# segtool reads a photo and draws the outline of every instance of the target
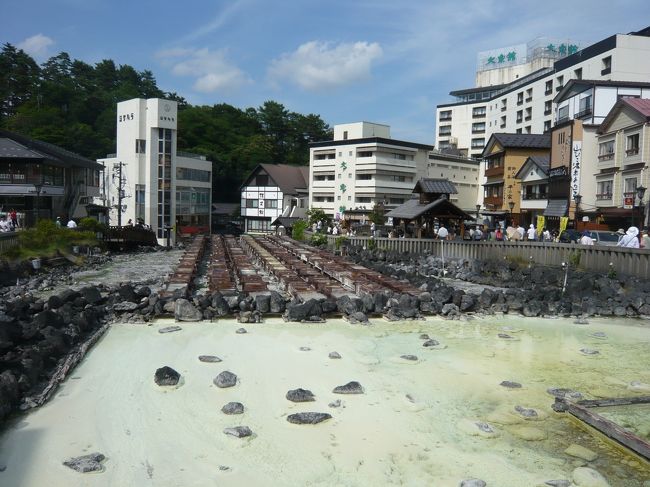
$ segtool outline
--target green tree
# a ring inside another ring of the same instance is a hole
[[[321,208],[309,208],[306,212],[308,219],[308,223],[311,227],[315,222],[317,224],[319,221],[326,225],[329,223],[329,219],[325,213]]]
[[[373,207],[372,211],[368,216],[368,220],[378,225],[383,225],[385,222],[385,209],[383,205],[376,203]]]

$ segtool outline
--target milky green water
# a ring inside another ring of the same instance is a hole
[[[553,397],[545,391],[552,386],[578,389],[588,398],[650,394],[650,327],[631,320],[592,320],[589,325],[574,325],[571,320],[528,319],[508,316],[457,322],[438,319],[398,323],[374,320],[371,327],[352,326],[336,319],[319,325],[288,324],[276,319],[260,325],[246,325],[248,334],[236,334],[236,322],[182,324],[183,331],[161,335],[156,330],[171,323],[163,321],[152,326],[114,325],[48,405],[17,420],[0,438],[0,486],[237,486],[368,485],[457,486],[463,478],[483,478],[490,487],[537,486],[550,479],[570,479],[575,467],[587,465],[601,472],[612,486],[641,487],[650,477],[648,466],[593,437],[564,415],[552,412]],[[108,457],[103,474],[80,474],[60,465],[65,458],[99,450]],[[153,383],[154,370],[166,364],[182,373],[182,386],[162,389]],[[318,425],[294,425],[287,422],[286,415],[301,411],[329,412],[334,418]],[[216,389],[211,380],[224,369],[238,374],[239,383],[231,389]],[[316,402],[295,404],[284,398],[288,389],[309,388],[316,396]],[[362,396],[333,395],[333,387],[356,379],[366,388]],[[571,457],[563,452],[573,442],[599,454],[591,463]],[[245,424],[255,432],[252,438],[239,439],[223,434],[223,428]],[[225,416],[219,409],[229,401],[241,401],[246,409],[242,416]],[[441,342],[435,349],[422,348],[421,332]],[[224,362],[211,364],[198,362],[197,355],[217,354]],[[535,410],[538,416],[526,420],[513,409],[517,406]],[[498,384],[505,379],[522,383],[522,389],[506,389]],[[482,432],[475,423],[487,422],[492,432]],[[341,353],[340,361],[327,358],[332,350]],[[580,349],[599,350],[597,355],[584,355]],[[407,353],[419,358],[414,362],[400,358]],[[343,402],[337,409],[328,405],[337,398]],[[498,338],[500,332],[513,338]]]

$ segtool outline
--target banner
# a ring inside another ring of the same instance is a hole
[[[566,230],[568,222],[568,217],[561,217],[560,220],[559,236],[565,230]]]
[[[541,215],[540,214],[537,218],[536,232],[538,236],[538,239],[542,240],[539,237],[543,232],[545,225],[545,217]]]

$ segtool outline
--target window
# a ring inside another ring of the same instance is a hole
[[[532,88],[530,88],[526,90],[526,97],[525,101],[528,102],[532,101]]]
[[[270,223],[269,219],[260,220],[252,219],[246,219],[247,227],[247,231],[267,231],[271,228],[269,227]]]
[[[339,181],[342,177],[342,175],[340,172],[338,175],[338,176]]]
[[[373,153],[372,151],[360,151],[357,153],[357,157],[359,158],[372,157]]]
[[[500,120],[500,128],[505,128],[506,126],[506,116],[502,116]]]
[[[339,194],[337,197],[337,201],[341,201],[341,197]]]
[[[353,151],[349,151],[349,156],[352,156],[353,155]]]
[[[566,106],[560,107],[558,109],[557,115],[558,123],[568,120],[569,114],[569,109],[568,105],[564,105]]]
[[[259,204],[259,200],[255,199],[247,199],[246,202],[246,208],[258,208]]]
[[[635,155],[639,153],[639,133],[627,136],[626,141],[626,155],[629,156]]]
[[[371,197],[356,197],[355,200],[356,203],[371,203]]]
[[[352,178],[352,173],[348,173],[348,178],[352,179],[350,178]]]
[[[566,139],[566,135],[565,132],[559,132],[558,135],[558,144],[564,144]]]
[[[347,198],[348,201],[351,201],[351,196],[350,194]]]
[[[394,205],[403,204],[404,202],[404,198],[396,198],[393,197],[389,198],[389,204]]]
[[[136,221],[139,219],[145,220],[145,205],[146,185],[136,184],[135,187],[135,213]]]
[[[550,100],[544,102],[544,115],[550,115],[552,112],[552,101]]]
[[[396,159],[401,160],[406,160],[406,156],[405,154],[393,153],[393,157]]]
[[[357,174],[356,177],[357,180],[371,180],[372,178],[372,174]]]
[[[602,160],[606,160],[613,159],[614,155],[615,140],[607,141],[599,144],[599,154],[598,159],[602,161]]]
[[[628,178],[625,178],[624,183],[624,192],[628,194],[631,194],[629,195],[633,197],[637,196],[635,195],[637,187],[637,177],[632,177]]]
[[[562,89],[564,81],[564,76],[558,76],[556,79],[557,84],[556,89],[556,91],[560,91]]]
[[[579,118],[591,114],[592,108],[592,96],[590,95],[579,100],[579,111],[575,118]]]
[[[346,140],[348,139],[348,131],[344,131],[343,134],[343,139]]]
[[[135,152],[138,153],[144,154],[146,151],[146,140],[140,139],[136,139],[135,142]]]
[[[264,206],[266,209],[273,208],[278,208],[278,200],[274,199],[265,199],[264,202]]]
[[[202,170],[188,168],[176,167],[176,179],[185,180],[204,182],[209,182],[211,178],[211,172]]]
[[[606,75],[611,73],[611,56],[606,56],[608,57],[602,58],[601,69],[601,75]]]
[[[330,153],[332,154],[315,154],[314,156],[314,160],[318,160],[335,159],[335,153]]]
[[[483,148],[485,144],[485,139],[483,138],[473,138],[471,144],[471,146],[473,149],[478,148]]]
[[[485,131],[485,122],[480,122],[478,123],[473,123],[472,126],[472,133],[484,133]]]
[[[531,126],[526,126],[525,128],[525,132],[526,134],[530,134],[531,132]]]
[[[472,112],[472,116],[475,118],[485,117],[486,115],[486,107],[474,107]]]
[[[551,80],[545,82],[545,95],[549,95],[552,94],[553,85],[553,81]]]
[[[519,105],[523,104],[524,98],[524,94],[523,92],[519,92],[517,95],[517,105]]]
[[[523,110],[518,110],[516,114],[516,123],[521,123],[523,120]]]
[[[517,134],[522,134],[523,132],[522,128],[517,128],[516,131]]]
[[[597,181],[597,189],[596,200],[606,200],[612,198],[612,194],[613,180],[607,180],[605,181]]]
[[[269,184],[269,177],[268,175],[258,174],[255,178],[254,182],[255,182],[254,186],[259,186],[261,187],[270,185]]]
[[[529,107],[525,109],[525,117],[524,117],[526,121],[531,120],[532,116],[532,107]]]
[[[544,126],[543,131],[546,132],[550,130],[551,128],[551,121],[549,120],[545,121],[544,122]]]
[[[507,99],[502,99],[501,102],[501,111],[505,111],[507,108]]]
[[[582,68],[579,68],[574,70],[574,75],[575,79],[580,80],[582,79]]]
[[[336,178],[335,177],[332,173],[332,175],[315,175],[314,177],[314,181],[332,181]]]
[[[451,110],[447,110],[445,111],[441,111],[439,115],[439,120],[442,121],[450,121],[452,118],[452,112]]]
[[[440,126],[439,129],[439,136],[447,136],[451,135],[451,126],[449,125],[445,125],[447,126]]]

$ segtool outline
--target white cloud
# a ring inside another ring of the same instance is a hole
[[[53,45],[54,41],[50,38],[40,33],[35,35],[34,35],[17,44],[17,47],[23,50],[32,56],[38,59],[45,59],[48,55],[48,50],[49,46]]]
[[[383,53],[382,49],[378,43],[357,42],[353,43],[343,43],[333,46],[329,43],[312,41],[301,45],[296,51],[284,54],[278,59],[272,61],[268,71],[270,79],[280,81],[285,80],[296,84],[304,90],[317,91],[347,85],[368,78],[370,74],[372,62],[381,57]]]
[[[242,85],[250,83],[250,78],[240,69],[228,61],[226,49],[212,51],[207,48],[195,49],[174,48],[160,51],[156,55],[164,65],[171,66],[172,73],[178,76],[185,76],[197,78],[193,86],[196,91],[210,93],[218,91],[233,91]]]

